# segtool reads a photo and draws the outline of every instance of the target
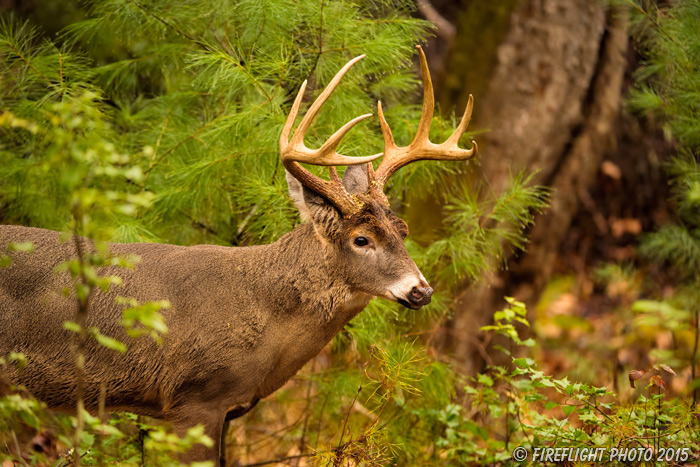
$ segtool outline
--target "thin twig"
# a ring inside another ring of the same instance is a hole
[[[22,456],[22,454],[16,434],[14,430],[11,431],[14,445],[17,452],[17,455],[20,460],[20,461],[24,466],[29,467],[29,466]]]
[[[255,467],[267,465],[280,463],[286,461],[305,458],[314,456],[318,453],[306,453],[304,454],[294,455],[276,459],[249,464],[244,465],[243,467]]]
[[[311,395],[312,381],[310,377],[307,383],[306,400],[306,404],[304,422],[302,429],[302,432],[299,443],[299,450],[301,453],[304,448],[304,445],[307,427],[308,425],[311,401]],[[311,373],[313,374],[316,364],[317,360],[314,358],[312,362]],[[298,462],[295,464],[298,465]]]
[[[636,10],[640,12],[661,32],[672,42],[681,49],[685,51],[687,49],[679,43],[671,34],[667,32],[657,20],[657,19],[652,16],[651,12],[646,10],[635,2],[630,0],[627,1],[628,5],[632,6]]]
[[[608,421],[613,422],[613,420],[598,407],[597,404],[591,404],[588,400],[584,401],[587,405],[593,408],[607,419]],[[603,422],[606,424],[607,426],[607,422]]]
[[[240,63],[240,61],[236,60],[229,55],[224,55],[223,58],[238,67],[252,79],[255,85],[263,94],[267,99],[268,103],[272,101],[272,98],[268,92],[264,88],[256,78],[250,72],[247,68]]]
[[[669,436],[674,435],[682,431],[682,428],[673,432],[652,436],[634,436],[625,438],[621,440],[621,443],[627,441],[636,440],[653,439],[657,439]]]
[[[210,126],[219,119],[222,115],[208,122],[196,130],[191,134],[171,147],[162,154],[154,161],[150,164],[148,168],[144,171],[144,175],[148,175],[161,161],[171,153],[184,144],[189,141],[196,138],[200,133]]]
[[[145,173],[144,178],[142,184],[143,185],[142,190],[143,191],[145,190],[145,186],[153,166],[157,163],[156,161],[157,155],[161,145],[162,137],[164,133],[170,118],[172,110],[169,111],[164,121],[157,139],[153,154],[150,161],[148,170]]]
[[[326,396],[320,410],[319,415],[319,416],[316,428],[316,438],[314,444],[314,449],[317,449],[321,431],[321,424],[323,420],[323,414],[328,401],[330,396],[330,392],[327,392]]]
[[[340,438],[338,445],[337,450],[340,450],[341,448],[342,441],[345,431],[349,418],[352,408],[357,400],[362,389],[361,383],[356,394],[353,400],[348,409],[344,423],[341,431]]]
[[[98,417],[101,424],[105,424],[107,422],[106,417],[106,402],[107,390],[106,381],[102,379],[100,386],[100,393],[98,405]],[[104,456],[103,443],[104,433],[101,429],[96,439],[96,444],[97,462],[100,467],[104,465]]]
[[[31,68],[50,85],[54,86],[51,80],[38,70],[28,59],[24,57],[21,53],[11,42],[7,42],[8,47],[27,65]]]
[[[167,27],[173,30],[178,34],[203,48],[211,52],[211,47],[205,43],[202,42],[191,36],[175,25],[162,18],[150,11],[146,8],[134,0],[131,0],[131,3],[141,10],[148,16],[155,19],[163,24]]]
[[[67,467],[71,465],[79,465],[79,463],[77,463],[73,460],[69,460],[64,464],[58,467]],[[81,459],[91,451],[89,450],[88,450],[78,457]]]
[[[320,22],[318,39],[319,43],[319,47],[318,51],[314,51],[315,55],[315,58],[308,75],[310,79],[317,66],[321,55],[324,53],[323,48],[323,11],[325,2],[322,0],[320,8],[320,17],[319,22]]]
[[[81,220],[83,215],[80,204],[77,202],[73,209],[73,213],[75,221],[73,232],[73,239],[77,254],[80,271],[80,284],[84,285],[88,287],[88,291],[84,299],[78,296],[78,306],[75,317],[78,327],[75,358],[76,384],[76,426],[74,436],[74,441],[73,452],[78,455],[74,460],[74,464],[78,467],[80,467],[82,457],[79,452],[84,426],[84,394],[85,346],[87,338],[87,331],[86,331],[89,300],[92,289],[89,284],[85,270],[85,254],[81,240],[80,233],[82,223]]]
[[[660,386],[656,389],[658,389],[658,395],[659,397],[657,401],[658,403],[656,416],[655,420],[655,424],[657,428],[657,436],[660,436],[660,430],[661,426],[659,421],[659,417],[661,412],[661,388]],[[659,443],[656,447],[657,451],[660,446],[660,439],[659,437],[658,442]]]
[[[62,99],[65,91],[63,80],[63,57],[60,51],[58,51],[59,69],[59,78],[61,92],[60,90],[60,93]]]
[[[418,8],[428,21],[434,23],[437,28],[436,34],[448,42],[453,40],[456,34],[456,27],[436,10],[434,6],[428,0],[418,0],[417,2]]]
[[[700,338],[700,309],[696,309],[694,313],[695,317],[695,335],[693,352],[691,358],[691,381],[695,382],[696,376],[696,369],[698,349],[698,342]],[[693,391],[693,400],[692,404],[693,408],[697,404],[699,388],[695,387]]]
[[[217,237],[221,238],[216,230],[215,230],[210,226],[196,219],[181,209],[179,209],[179,212],[190,220],[194,226],[202,229]]]
[[[246,464],[240,467],[256,467],[273,464],[280,463],[291,460],[312,457],[323,454],[334,452],[338,452],[344,450],[347,446],[363,441],[365,438],[364,434],[356,439],[352,439],[340,446],[334,449],[325,450],[316,452],[308,453],[304,453],[296,455],[282,457],[280,458],[263,461],[250,464]]]
[[[174,24],[167,21],[149,10],[134,0],[129,1],[145,13],[148,16],[155,19],[174,31],[178,34],[187,39],[208,52],[218,52],[215,48],[206,43],[201,41],[190,35]],[[229,55],[223,54],[224,58],[240,68],[252,79],[254,83],[262,92],[269,101],[273,100],[257,79],[250,73],[248,69],[235,60]]]

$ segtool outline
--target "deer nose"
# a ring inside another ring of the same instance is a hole
[[[422,287],[418,287],[414,286],[411,290],[409,294],[409,301],[413,304],[418,306],[422,306],[426,305],[430,303],[433,290],[430,286]]]

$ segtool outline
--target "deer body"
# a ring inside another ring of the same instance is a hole
[[[125,356],[90,341],[86,352],[86,406],[96,410],[102,381],[106,382],[108,410],[127,410],[176,422],[180,417],[207,425],[199,407],[212,405],[222,423],[225,412],[252,405],[284,384],[369,302],[369,296],[333,279],[333,259],[316,253],[324,250],[310,224],[304,224],[273,244],[255,247],[233,248],[204,245],[189,247],[155,244],[111,244],[113,254],[138,254],[142,261],[135,270],[113,269],[124,281],[124,287],[112,287],[108,294],[94,294],[87,325],[98,327],[101,332],[129,344]],[[54,409],[72,410],[75,406],[75,373],[70,331],[64,330],[61,323],[75,319],[76,297],[64,297],[60,290],[70,286],[70,277],[53,273],[55,265],[77,256],[72,242],[60,243],[58,232],[14,226],[0,226],[0,249],[10,242],[31,241],[35,246],[34,254],[12,254],[13,264],[0,273],[0,356],[16,350],[29,358],[27,369],[12,378]],[[129,339],[120,323],[123,306],[113,302],[118,294],[144,302],[168,297],[173,307],[163,312],[170,330],[160,347],[150,338]],[[207,432],[216,437],[215,429]]]
[[[106,385],[106,410],[125,410],[171,421],[179,435],[198,424],[204,424],[206,434],[218,441],[225,419],[242,415],[259,400],[278,389],[325,346],[373,297],[382,297],[416,309],[430,302],[432,290],[405,249],[406,224],[394,215],[381,188],[390,176],[403,165],[419,159],[467,159],[476,153],[476,145],[470,150],[458,148],[457,141],[466,128],[471,112],[471,100],[455,133],[441,146],[427,141],[433,105],[432,88],[424,55],[419,48],[425,91],[423,113],[414,142],[406,147],[396,147],[379,105],[379,114],[385,141],[384,159],[375,174],[372,164],[361,165],[383,155],[350,158],[334,152],[339,140],[362,116],[345,125],[317,151],[304,147],[303,137],[316,113],[358,56],[342,69],[309,109],[290,141],[289,136],[303,96],[304,84],[294,103],[279,142],[290,193],[305,222],[271,245],[236,248],[206,245],[188,247],[158,244],[110,244],[111,254],[140,256],[136,269],[102,268],[98,274],[121,276],[124,286],[112,286],[107,293],[93,291],[88,300],[88,325],[127,344],[129,350],[123,355],[88,339],[85,350],[85,405],[93,411],[97,408],[102,383]],[[61,290],[73,287],[68,273],[55,274],[55,266],[78,256],[74,241],[60,242],[58,232],[17,226],[0,226],[0,252],[5,252],[9,242],[33,242],[34,253],[10,252],[11,266],[0,269],[0,357],[14,351],[27,355],[29,365],[20,373],[12,369],[3,376],[23,386],[53,409],[74,410],[76,402],[75,359],[71,332],[63,329],[63,322],[74,320],[78,302],[74,295],[65,296]],[[143,302],[168,299],[172,308],[162,311],[169,329],[160,346],[148,337],[130,339],[121,324],[123,306],[114,301],[118,295]],[[329,182],[310,174],[299,162],[321,165],[349,165],[342,180],[331,166]],[[183,456],[183,460],[219,460],[217,442],[212,449],[199,445]],[[80,239],[85,251],[92,248],[90,240]]]

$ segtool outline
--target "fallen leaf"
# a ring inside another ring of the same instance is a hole
[[[642,230],[642,225],[640,220],[636,218],[626,218],[618,219],[613,217],[608,220],[614,237],[618,238],[627,233],[638,235]]]

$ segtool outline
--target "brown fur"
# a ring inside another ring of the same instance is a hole
[[[218,441],[226,414],[242,415],[259,400],[278,389],[329,342],[332,337],[376,295],[387,296],[385,288],[408,273],[420,274],[402,244],[408,229],[385,205],[360,194],[366,208],[347,220],[315,193],[304,189],[301,210],[307,210],[310,220],[270,245],[236,248],[206,245],[188,247],[159,244],[110,244],[113,254],[137,254],[142,259],[135,269],[102,269],[99,274],[116,274],[123,278],[123,286],[112,286],[107,293],[95,292],[91,297],[87,324],[129,345],[124,355],[89,341],[86,348],[85,378],[86,406],[93,411],[97,407],[101,382],[106,382],[108,411],[126,410],[172,421],[178,434],[201,422],[209,436]],[[0,356],[15,351],[27,355],[28,365],[21,373],[11,370],[5,377],[22,385],[51,408],[70,411],[75,405],[75,374],[71,332],[64,330],[61,323],[75,319],[76,299],[60,292],[71,283],[67,273],[56,274],[53,269],[65,260],[77,257],[73,242],[62,243],[57,232],[34,228],[0,225],[0,252],[4,252],[9,242],[34,242],[34,253],[11,252],[12,266],[0,270]],[[117,295],[144,301],[169,299],[173,307],[163,311],[169,330],[160,347],[149,337],[129,339],[120,323],[123,307],[114,303]],[[218,442],[211,450],[199,445],[184,460],[218,460]],[[376,244],[372,251],[358,250],[350,244],[357,235],[368,236]]]

